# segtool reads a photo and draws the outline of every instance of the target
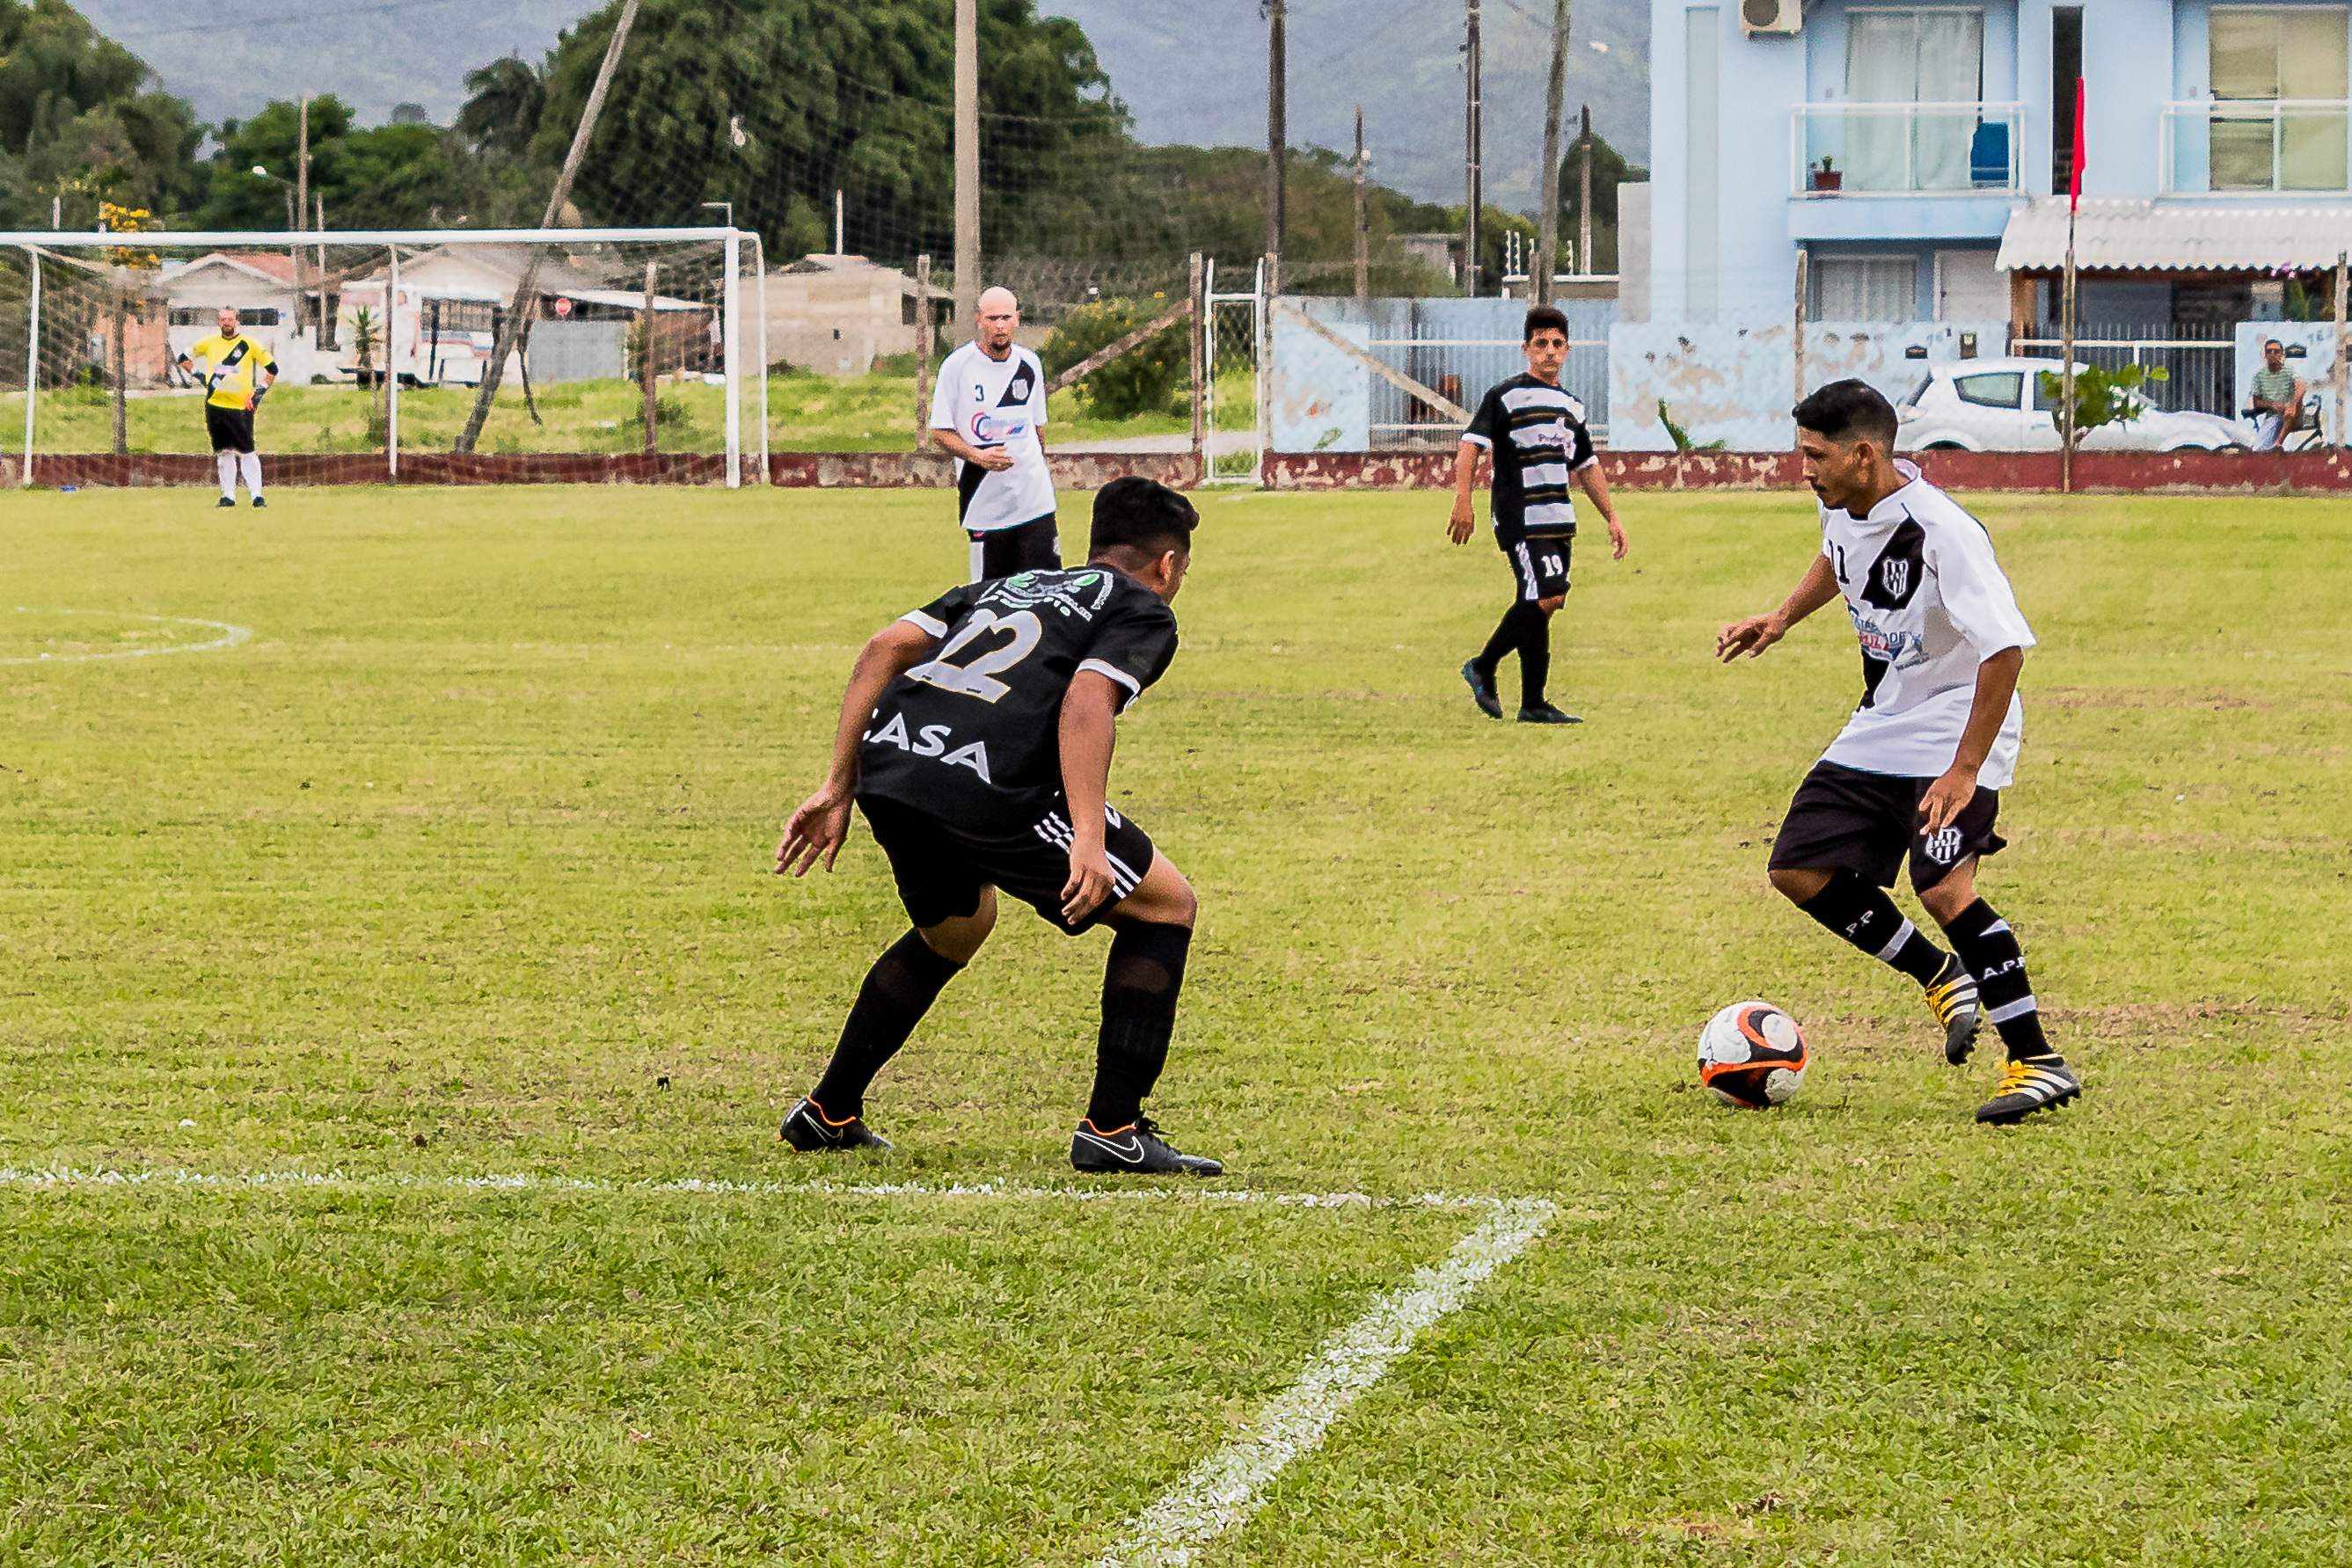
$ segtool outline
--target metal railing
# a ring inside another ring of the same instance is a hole
[[[2078,327],[2074,347],[2077,362],[2114,370],[2134,364],[2164,369],[2167,380],[2144,383],[2138,392],[2150,405],[2169,412],[2193,410],[2236,418],[2234,328],[2225,324],[2176,322],[2161,324],[2084,324]],[[2010,351],[2018,356],[2059,360],[2063,340],[2061,324],[2048,321],[2034,328],[2033,335],[2012,338]]]
[[[2160,193],[2168,196],[2270,191],[2352,191],[2352,99],[2210,99],[2167,104],[2162,110]]]
[[[2021,189],[2020,156],[2024,107],[2019,103],[1973,102],[1798,104],[1791,112],[1791,193],[1807,197],[1906,195],[1978,192],[2012,193]]]

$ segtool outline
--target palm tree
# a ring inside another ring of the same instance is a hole
[[[385,345],[381,320],[369,307],[360,306],[353,309],[352,324],[352,345],[362,384],[368,383],[375,353]],[[385,378],[376,378],[368,417],[370,441],[383,440],[388,423],[385,408]]]

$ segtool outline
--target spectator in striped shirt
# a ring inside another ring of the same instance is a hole
[[[2285,367],[2285,350],[2280,340],[2273,339],[2263,344],[2264,367],[2252,377],[2251,406],[2256,432],[2255,451],[2272,450],[2299,427],[2308,385]]]

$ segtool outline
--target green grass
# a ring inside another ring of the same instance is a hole
[[[912,374],[834,378],[797,371],[769,379],[772,451],[910,451],[915,436],[916,382]],[[520,387],[502,386],[478,444],[479,452],[625,453],[643,451],[642,393],[634,383],[604,381],[563,383],[536,390],[540,422],[534,424]],[[382,440],[368,435],[372,393],[353,388],[284,385],[275,388],[262,403],[257,438],[264,453],[362,453],[382,450]],[[36,452],[100,453],[112,450],[111,402],[103,389],[75,388],[43,392],[37,411]],[[200,398],[190,396],[131,398],[126,404],[126,445],[135,454],[208,451]],[[672,413],[656,426],[663,451],[713,453],[725,450],[724,393],[698,382],[661,383],[656,397]],[[474,389],[452,386],[404,391],[399,401],[403,451],[451,451],[477,401]],[[1073,390],[1051,398],[1049,433],[1055,442],[1106,440],[1190,431],[1189,418],[1164,414],[1114,420],[1087,417]],[[1244,366],[1219,377],[1215,427],[1229,431],[1254,427],[1253,375]],[[24,397],[20,392],[0,395],[0,446],[20,451]],[[757,386],[743,388],[746,443],[757,439]]]
[[[959,576],[964,546],[936,496],[631,491],[278,491],[270,512],[216,513],[194,492],[33,493],[11,500],[0,657],[0,707],[1,1166],[351,1172],[367,1186],[281,1189],[0,1187],[1,1563],[1081,1562],[1290,1378],[1316,1343],[1465,1232],[1461,1214],[775,1194],[400,1189],[395,1176],[805,1181],[772,1126],[818,1069],[868,960],[904,924],[863,831],[830,879],[765,874],[779,821],[811,784],[857,641]],[[1629,561],[1588,549],[1555,635],[1555,691],[1587,726],[1542,734],[1479,719],[1454,675],[1507,591],[1491,548],[1447,548],[1433,496],[1209,497],[1174,669],[1125,722],[1112,789],[1202,890],[1203,915],[1159,1115],[1254,1190],[1541,1194],[1563,1207],[1554,1229],[1412,1353],[1203,1563],[2329,1563],[2341,1562],[2352,1048],[2342,942],[2352,670],[2341,640],[2352,507],[2326,501],[1994,498],[1982,507],[2042,643],[2026,666],[2027,754],[1981,886],[2021,933],[2053,1033],[2091,1085],[2077,1110],[2006,1133],[1969,1124],[1994,1069],[1947,1070],[1916,993],[1777,901],[1760,865],[1784,800],[1855,695],[1851,638],[1827,615],[1753,666],[1713,666],[1712,628],[1783,592],[1818,537],[1798,499],[1631,494]],[[1102,937],[1066,941],[1023,915],[950,989],[871,1101],[898,1153],[832,1169],[855,1180],[1071,1184],[1061,1153],[1087,1081]],[[1696,1089],[1689,1043],[1714,1007],[1759,993],[1807,1022],[1816,1062],[1800,1099],[1769,1115],[1720,1111]],[[142,615],[253,627],[236,650],[68,664],[60,658],[215,633]]]

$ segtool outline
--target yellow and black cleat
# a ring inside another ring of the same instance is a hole
[[[2009,1061],[1994,1097],[1975,1113],[1978,1123],[2002,1125],[2012,1125],[2036,1112],[2061,1107],[2076,1099],[2082,1092],[2082,1082],[2060,1056],[2053,1054]]]
[[[1976,981],[1957,955],[1947,955],[1944,965],[1935,979],[1925,988],[1925,998],[1937,1021],[1945,1030],[1947,1061],[1954,1066],[1963,1065],[1971,1054],[1984,1021]]]

